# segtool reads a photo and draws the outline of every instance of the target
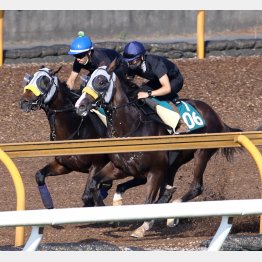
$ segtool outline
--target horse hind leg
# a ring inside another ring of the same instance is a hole
[[[203,175],[205,170],[207,166],[207,164],[210,159],[217,150],[218,149],[201,149],[198,154],[195,154],[195,161],[194,176],[193,181],[190,186],[190,188],[187,193],[180,198],[176,199],[171,203],[175,203],[186,202],[193,199],[198,196],[202,194],[204,188],[203,187]],[[178,224],[178,220],[174,218],[167,220],[167,226],[172,227],[173,227]]]

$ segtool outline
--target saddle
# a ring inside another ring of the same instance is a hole
[[[145,98],[144,101],[144,105],[140,107],[144,114],[153,120],[165,126],[170,134],[176,133],[187,133],[196,130],[205,126],[205,121],[199,112],[189,103],[179,99],[173,102],[161,101],[155,98]]]
[[[153,121],[161,125],[171,134],[175,134],[188,133],[199,129],[205,126],[205,121],[199,112],[190,104],[184,100],[179,99],[173,102],[161,101],[154,98],[148,98],[141,100],[137,100],[136,105],[143,113],[147,117]],[[106,127],[108,122],[106,121],[105,112],[98,110],[92,110],[102,121]]]

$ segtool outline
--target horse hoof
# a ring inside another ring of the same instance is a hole
[[[113,202],[113,206],[122,206],[123,204],[122,200],[120,199],[118,200],[114,200]]]
[[[141,228],[139,228],[135,230],[131,235],[131,237],[138,238],[143,238],[145,234],[145,230]]]
[[[167,226],[170,227],[174,227],[178,225],[179,223],[179,219],[177,218],[175,219],[167,219]]]

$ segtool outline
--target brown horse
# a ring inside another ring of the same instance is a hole
[[[186,202],[200,195],[203,191],[203,174],[208,162],[218,149],[185,150],[177,151],[173,156],[171,152],[160,151],[154,152],[121,153],[110,154],[111,161],[104,168],[94,175],[88,189],[90,198],[94,197],[98,188],[99,183],[123,178],[125,176],[144,178],[146,182],[146,204],[169,202],[174,191],[169,189],[173,184],[175,175],[179,168],[194,158],[195,159],[194,172],[194,178],[189,190],[185,195],[176,200],[176,202]],[[86,89],[81,98],[77,112],[80,115],[86,114],[90,108],[90,104],[97,107],[101,106],[104,108],[107,118],[108,137],[152,136],[168,135],[166,128],[151,120],[137,107],[136,100],[131,101],[127,95],[130,94],[130,88],[135,87],[123,75],[114,73],[117,65],[115,60],[109,66],[100,67],[93,73]],[[206,123],[204,127],[192,132],[197,133],[231,132],[242,131],[239,129],[231,128],[225,124],[211,107],[202,101],[194,100],[185,100],[189,103],[201,114]],[[137,229],[133,232],[132,236],[137,237],[143,237],[146,231],[152,227],[154,221],[145,221],[142,226]],[[229,161],[235,150],[234,148],[223,148],[222,152]],[[123,172],[113,172],[113,164]]]
[[[69,90],[65,83],[60,81],[56,75],[61,68],[56,71],[43,67],[33,75],[29,80],[20,99],[20,107],[22,111],[29,112],[40,109],[44,110],[48,119],[50,127],[50,138],[52,141],[56,140],[79,139],[93,139],[106,137],[106,127],[96,115],[91,113],[87,117],[83,118],[76,114],[75,109],[75,103],[79,96]],[[46,177],[51,176],[55,176],[67,174],[73,171],[88,173],[90,177],[101,169],[110,161],[107,155],[72,155],[70,156],[56,156],[54,160],[38,171],[35,176],[43,204],[47,209],[54,208],[53,202],[49,191],[45,181]],[[123,191],[142,183],[137,180],[133,180],[128,182],[118,185],[119,190]],[[85,190],[82,196],[82,200],[85,206],[102,205],[102,201],[94,203],[92,199],[88,198]],[[107,190],[112,186],[111,182],[100,185],[100,196],[103,200],[107,195]]]

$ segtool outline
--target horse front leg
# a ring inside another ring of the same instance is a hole
[[[116,191],[113,198],[113,206],[115,206],[122,205],[123,203],[122,201],[124,192],[129,189],[140,185],[144,185],[147,181],[147,179],[145,178],[136,178],[136,177],[128,181],[118,185],[116,189]]]
[[[95,205],[103,205],[103,195],[101,192],[101,187],[103,187],[103,185],[112,183],[113,180],[122,178],[126,176],[124,172],[123,172],[119,169],[116,168],[112,162],[110,162],[107,164],[99,171],[90,176],[90,180],[87,184],[85,191],[85,195],[86,201],[90,201],[90,199],[93,199]]]
[[[46,177],[50,176],[54,176],[66,174],[70,172],[72,172],[66,168],[58,163],[55,159],[54,161],[50,163],[43,168],[38,171],[35,175],[36,183],[37,183],[42,202],[47,209],[53,209],[54,207],[52,198],[47,186],[45,182]]]
[[[145,204],[151,204],[156,202],[158,192],[161,184],[163,180],[164,171],[163,173],[164,168],[161,170],[151,171],[148,173],[146,187],[147,196],[146,199]],[[132,237],[139,238],[143,238],[146,233],[146,231],[150,230],[154,224],[154,220],[149,220],[151,221],[144,221],[144,223],[131,234]]]
[[[84,192],[82,196],[82,200],[84,204],[84,207],[91,207],[96,205],[93,195],[95,193],[90,193],[91,188],[96,187],[96,185],[91,185],[92,181],[92,178],[104,167],[102,166],[91,166],[89,173],[88,179],[86,185]],[[99,199],[99,204],[100,206],[104,206],[104,204],[103,200],[107,197],[108,193],[108,191],[112,186],[112,181],[108,181],[108,182],[99,184],[99,196],[96,197],[96,199]],[[96,201],[97,203],[98,205],[98,201]]]

